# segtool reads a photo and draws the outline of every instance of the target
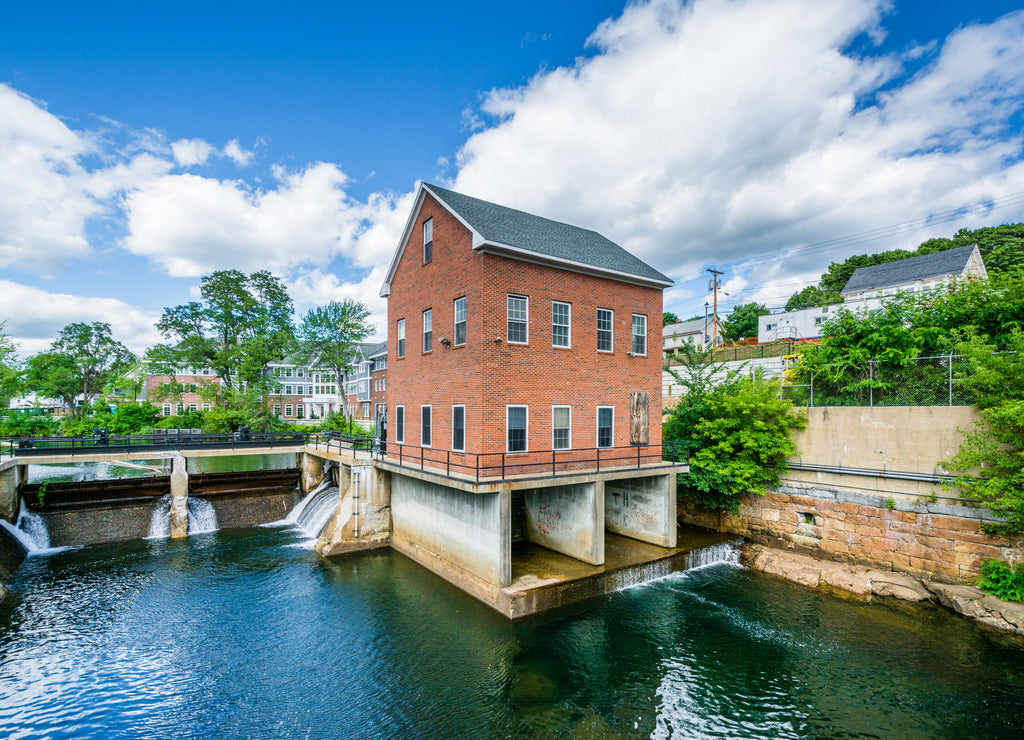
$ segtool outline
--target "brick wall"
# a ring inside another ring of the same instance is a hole
[[[571,446],[578,449],[596,446],[596,406],[614,406],[614,446],[629,446],[629,392],[642,391],[650,393],[650,443],[661,443],[661,290],[628,284],[473,251],[470,232],[428,193],[411,231],[410,238],[392,281],[389,302],[387,399],[391,441],[395,439],[395,406],[404,405],[406,412],[405,444],[419,445],[421,405],[432,406],[432,448],[448,450],[451,446],[452,404],[466,404],[466,448],[468,452],[503,452],[506,446],[506,405],[528,405],[528,449],[549,450],[552,445],[552,405],[570,405],[572,410]],[[506,300],[509,292],[529,298],[528,344],[509,344],[506,335]],[[571,349],[552,347],[552,304],[554,300],[571,303]],[[614,310],[613,353],[596,352],[596,308]],[[630,357],[633,312],[647,315],[647,355]],[[467,304],[466,344],[454,347],[454,300],[465,296]],[[423,264],[422,222],[433,217],[433,255],[430,263]],[[423,353],[423,310],[433,309],[433,349]],[[405,358],[398,358],[397,321],[405,319]],[[441,343],[442,336],[453,342],[449,347]]]
[[[983,559],[998,558],[1020,561],[1024,558],[1024,538],[994,538],[981,533],[982,521],[993,519],[989,510],[932,502],[926,499],[886,498],[880,495],[813,486],[786,485],[768,491],[764,497],[756,496],[745,499],[738,514],[725,516],[724,528],[763,545],[792,550],[837,561],[884,568],[946,582],[974,582]],[[680,520],[699,525],[718,528],[718,515],[694,510],[682,498],[680,504]]]
[[[178,415],[177,406],[180,402],[183,408],[181,413],[187,413],[191,405],[195,405],[197,411],[202,411],[204,403],[212,403],[208,400],[204,400],[199,392],[186,392],[179,394],[172,394],[162,397],[162,388],[171,383],[180,383],[185,389],[194,384],[198,389],[207,384],[221,385],[220,379],[213,376],[191,375],[146,375],[145,380],[146,397],[148,402],[163,410],[165,404],[170,404],[170,415]]]

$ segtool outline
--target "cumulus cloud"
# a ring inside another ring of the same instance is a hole
[[[344,281],[332,272],[316,269],[302,270],[287,282],[288,291],[295,303],[297,323],[301,323],[302,316],[311,308],[324,305],[332,301],[342,301],[348,297],[361,302],[371,311],[375,332],[368,340],[373,341],[383,341],[387,334],[387,300],[380,297],[379,292],[386,272],[387,266],[377,266],[365,272],[358,281]]]
[[[214,152],[215,148],[203,139],[181,139],[171,143],[172,154],[175,160],[182,167],[205,164]]]
[[[86,221],[100,212],[101,206],[87,191],[88,175],[78,163],[78,158],[91,150],[88,140],[70,129],[38,102],[0,83],[0,230],[0,268],[13,267],[50,273],[71,259],[90,255],[91,247],[83,233]]]
[[[0,280],[0,316],[8,317],[6,331],[19,343],[19,354],[24,358],[47,350],[55,337],[64,326],[73,322],[105,322],[110,324],[113,336],[138,355],[161,339],[154,326],[160,314],[111,298],[79,296],[53,292],[7,280]]]
[[[570,67],[543,72],[521,87],[492,90],[481,107],[493,124],[468,139],[458,154],[457,190],[600,230],[678,280],[698,276],[704,264],[729,262],[889,224],[1024,190],[1020,130],[1014,125],[1024,106],[1024,11],[1010,14],[992,24],[961,27],[935,47],[919,47],[902,56],[851,51],[853,39],[882,38],[886,3],[881,0],[779,0],[770,3],[757,0],[655,0],[628,5],[621,17],[603,22],[588,41],[598,52]],[[819,272],[828,260],[874,247],[860,245],[840,254],[792,255],[784,266],[786,274]],[[989,223],[992,216],[982,213],[955,226]],[[924,65],[910,76],[910,62],[923,56]],[[916,234],[906,236],[906,246],[921,241]]]
[[[223,155],[231,159],[240,167],[246,167],[252,160],[255,155],[255,151],[242,149],[238,139],[233,139],[227,143],[223,149]]]

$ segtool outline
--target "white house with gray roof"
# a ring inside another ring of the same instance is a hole
[[[840,309],[855,311],[872,311],[881,307],[885,301],[899,293],[924,291],[968,277],[987,278],[987,273],[978,245],[974,244],[887,263],[857,268],[841,292],[843,303],[771,314],[759,317],[758,336],[759,344],[782,339],[802,339],[821,337],[821,326]]]

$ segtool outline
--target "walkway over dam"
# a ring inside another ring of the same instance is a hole
[[[323,557],[388,545],[512,619],[687,568],[692,550],[731,539],[692,529],[678,530],[676,511],[676,476],[686,465],[662,459],[662,447],[609,449],[503,456],[489,460],[444,459],[435,451],[391,445],[386,452],[371,448],[367,440],[333,437],[311,437],[299,440],[226,440],[218,446],[184,444],[168,449],[79,445],[72,449],[17,449],[0,463],[0,516],[14,522],[22,500],[60,532],[89,529],[98,541],[133,538],[121,518],[143,516],[154,497],[170,494],[170,536],[182,537],[188,534],[188,497],[207,499],[214,506],[222,529],[281,520],[305,493],[330,485],[337,486],[337,504],[315,547]],[[47,505],[35,505],[38,488],[27,481],[27,464],[65,464],[84,461],[158,462],[164,472],[147,481],[145,493],[120,483],[122,494],[94,482],[96,496],[52,488]],[[275,455],[274,468],[229,475],[204,473],[202,459]],[[83,526],[70,527],[66,520],[77,518]]]

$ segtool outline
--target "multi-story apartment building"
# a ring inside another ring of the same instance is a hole
[[[286,421],[319,420],[331,413],[341,411],[342,397],[333,371],[297,362],[288,358],[278,363],[272,363],[267,367],[274,382],[273,390],[266,400],[274,415]]]
[[[387,342],[361,344],[356,349],[346,382],[345,392],[347,412],[350,417],[358,421],[371,422],[381,415],[386,400],[385,396],[387,383]]]

